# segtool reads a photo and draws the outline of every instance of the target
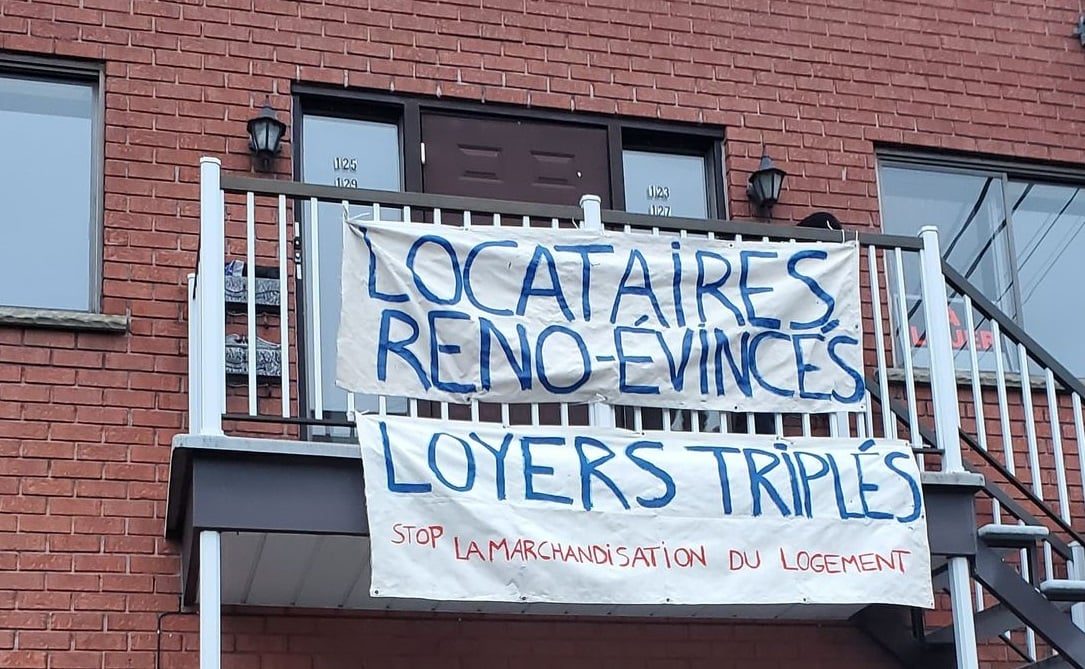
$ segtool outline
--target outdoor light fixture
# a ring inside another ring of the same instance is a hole
[[[779,198],[786,172],[775,166],[767,154],[763,152],[758,169],[750,175],[747,187],[747,193],[750,200],[759,208],[767,212],[775,205]]]
[[[286,130],[286,124],[278,119],[275,111],[270,105],[269,98],[266,98],[264,105],[259,115],[247,121],[247,127],[250,143],[250,149],[256,157],[261,170],[266,171],[270,168],[271,161],[280,150],[280,144]]]

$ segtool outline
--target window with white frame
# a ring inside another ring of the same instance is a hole
[[[1085,324],[1085,293],[1079,290],[1078,266],[1085,257],[1085,172],[1077,184],[1071,175],[997,164],[926,162],[913,158],[880,157],[878,171],[884,232],[915,236],[923,225],[936,225],[939,230],[943,258],[1076,375],[1085,377],[1085,350],[1080,346],[1078,333]],[[919,273],[917,260],[905,260],[906,295],[909,311],[918,311]],[[989,325],[977,322],[975,336],[982,369],[994,368]],[[917,364],[927,364],[920,314],[912,315],[908,329]],[[957,349],[963,351],[967,345],[963,325],[958,323]],[[951,304],[950,320],[963,321],[963,306]],[[960,365],[967,366],[967,354],[958,356]]]
[[[4,147],[0,160],[0,224],[5,242],[0,245],[0,306],[93,312],[99,309],[99,224],[100,164],[98,146],[98,74],[94,71],[71,71],[9,63],[0,58],[0,146]]]

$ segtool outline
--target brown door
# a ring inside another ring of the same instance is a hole
[[[529,120],[499,119],[487,117],[470,117],[431,113],[421,116],[421,130],[426,153],[423,171],[425,192],[551,204],[576,205],[584,193],[601,196],[604,209],[610,205],[609,171],[606,130],[602,128]]]
[[[550,204],[577,205],[584,194],[599,195],[604,208],[610,207],[609,167],[606,129],[558,123],[429,113],[421,116],[421,129],[425,150],[423,173],[424,191],[433,193]],[[542,404],[539,408],[539,421],[544,424],[558,424],[561,418],[558,404]],[[510,423],[527,424],[533,419],[529,405],[511,405],[509,413]],[[569,407],[569,424],[586,425],[588,421],[587,406],[579,405]],[[500,406],[481,403],[479,416],[482,421],[501,421]],[[439,405],[434,402],[418,402],[419,416],[439,416]],[[470,418],[470,407],[451,405],[448,414],[453,420]],[[445,223],[455,223],[455,216],[445,216]]]

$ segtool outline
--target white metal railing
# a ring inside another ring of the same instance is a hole
[[[991,496],[990,521],[1042,523],[1052,529],[1054,540],[1044,543],[1043,577],[1085,574],[1085,564],[1074,528],[1080,514],[1085,477],[1079,452],[1085,441],[1081,407],[1085,388],[1008,318],[939,259],[936,231],[927,228],[920,239],[860,234],[866,361],[869,372],[867,401],[862,411],[839,415],[791,414],[762,415],[595,405],[440,404],[410,399],[345,395],[341,404],[333,397],[324,368],[333,352],[321,345],[335,321],[325,305],[339,290],[336,258],[328,257],[325,241],[340,236],[345,213],[380,220],[408,220],[438,225],[545,225],[554,229],[595,226],[634,234],[787,241],[839,242],[843,233],[756,224],[653,217],[601,210],[597,198],[585,197],[577,208],[419,194],[356,190],[221,175],[218,160],[201,160],[201,236],[198,268],[189,281],[190,432],[211,435],[232,432],[263,431],[303,438],[348,436],[351,413],[362,410],[429,418],[491,421],[509,424],[582,424],[697,432],[766,432],[782,435],[839,435],[907,438],[928,470],[956,471],[975,467],[1011,493]],[[951,563],[952,600],[961,632],[967,637],[972,604],[967,562]],[[228,314],[223,301],[225,263],[244,258],[246,296],[243,307]],[[256,303],[258,267],[270,268],[280,301],[269,310]],[[244,372],[227,378],[224,343],[228,334],[235,335],[244,351]],[[923,361],[910,334],[915,311],[907,296],[920,294],[925,325]],[[949,321],[950,303],[963,301],[966,335],[962,346]],[[279,365],[270,372],[260,369],[261,339],[277,347]],[[961,666],[975,666],[975,643],[957,645],[974,653],[960,658]],[[1035,658],[1035,637],[1026,629],[1028,652]],[[1085,620],[1085,611],[1076,606],[1075,620]],[[1025,560],[1021,561],[1023,577],[1030,578]],[[986,326],[991,339],[976,337]],[[977,588],[977,606],[987,602]]]
[[[903,349],[894,364],[908,371],[903,388],[891,383],[888,352],[905,319],[902,296],[918,288],[907,285],[902,260],[916,257],[922,243],[916,239],[877,235],[861,235],[865,297],[874,307],[865,323],[867,355],[875,360],[873,379],[863,411],[841,414],[748,414],[627,407],[560,405],[447,405],[400,398],[345,395],[329,383],[334,352],[325,346],[338,316],[326,307],[339,294],[338,258],[326,257],[340,233],[345,215],[382,220],[410,220],[432,224],[548,226],[556,230],[574,226],[597,226],[629,233],[686,237],[829,242],[842,240],[841,232],[756,224],[654,217],[600,210],[598,199],[587,195],[578,207],[540,205],[418,194],[343,189],[281,181],[224,176],[214,158],[201,161],[201,237],[199,263],[190,300],[190,344],[191,432],[220,434],[225,416],[229,430],[278,431],[298,437],[347,437],[352,413],[361,410],[450,419],[488,420],[509,423],[607,424],[634,429],[766,433],[788,436],[905,436],[917,450],[936,450],[921,438],[919,405],[925,400],[911,372],[911,350]],[[244,305],[227,313],[223,305],[223,269],[228,261],[244,259]],[[245,366],[242,372],[228,376],[222,343],[230,334]],[[257,304],[257,280],[276,282],[280,301],[270,310]],[[279,365],[268,372],[259,366],[277,350]],[[890,398],[898,397],[907,408],[903,416],[890,409]],[[271,277],[258,278],[258,269],[270,270]]]

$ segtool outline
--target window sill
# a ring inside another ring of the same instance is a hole
[[[885,371],[887,380],[892,383],[902,383],[906,381],[906,374],[903,368],[890,368]],[[981,387],[996,387],[998,382],[997,373],[988,371],[980,371],[979,380]],[[1005,372],[1003,376],[1007,389],[1021,388],[1022,375],[1015,372]],[[930,384],[930,370],[926,368],[917,368],[912,371],[915,382],[925,384]],[[955,375],[958,386],[971,386],[972,377],[969,371],[958,370]],[[1036,374],[1031,374],[1029,380],[1033,389],[1046,389],[1046,377]],[[1056,380],[1056,390],[1066,390]]]
[[[25,327],[127,333],[129,328],[129,316],[63,310],[0,306],[0,326],[18,326]]]

